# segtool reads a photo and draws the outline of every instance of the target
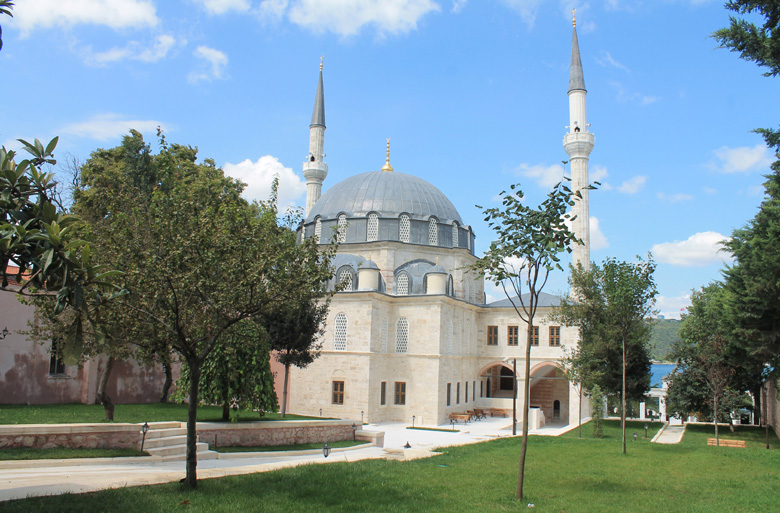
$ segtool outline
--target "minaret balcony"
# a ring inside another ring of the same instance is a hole
[[[591,152],[593,148],[595,138],[593,134],[589,132],[571,132],[566,134],[563,140],[563,143],[565,150],[570,157],[587,157]]]
[[[328,164],[324,162],[320,161],[319,162],[315,161],[316,162],[303,162],[303,174],[307,180],[312,181],[312,180],[322,182],[326,177],[328,173]]]

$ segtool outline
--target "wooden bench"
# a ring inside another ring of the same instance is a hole
[[[745,448],[747,443],[743,440],[719,439],[719,445],[724,447],[728,447]],[[707,441],[708,446],[714,446],[718,445],[718,443],[715,438],[708,438]]]
[[[475,408],[474,410],[469,412],[478,420],[483,419],[487,417],[485,410]]]
[[[489,411],[491,417],[509,417],[510,415],[509,410],[505,409],[497,408],[490,408]]]
[[[471,415],[467,413],[453,413],[449,414],[449,419],[455,421],[456,423],[459,422],[463,422],[464,424],[468,423],[471,419]]]

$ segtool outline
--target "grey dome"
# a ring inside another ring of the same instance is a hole
[[[432,216],[436,217],[440,223],[456,221],[462,225],[461,217],[449,199],[433,185],[415,176],[397,172],[374,171],[360,174],[346,179],[336,184],[325,192],[313,207],[306,219],[307,224],[319,217],[323,219],[335,219],[341,212],[350,217],[363,217],[374,211],[381,217],[396,217],[402,213],[410,214],[412,218],[426,220]]]

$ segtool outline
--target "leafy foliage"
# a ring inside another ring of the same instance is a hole
[[[674,345],[679,339],[680,321],[676,319],[659,319],[653,319],[649,344],[650,355],[653,359],[659,361],[670,361],[670,357]]]

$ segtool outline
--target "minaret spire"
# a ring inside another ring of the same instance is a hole
[[[594,145],[594,136],[589,131],[586,115],[586,91],[576,29],[575,10],[572,14],[573,32],[568,97],[569,95],[569,114],[570,122],[563,142],[565,150],[570,158],[572,185],[573,191],[580,191],[582,198],[577,200],[572,208],[572,213],[575,217],[573,224],[573,229],[578,238],[582,240],[584,244],[575,246],[573,250],[573,265],[580,264],[587,270],[590,266],[590,254],[588,170],[589,157]]]
[[[323,59],[321,56],[319,78],[310,128],[309,154],[303,165],[303,174],[307,181],[307,191],[305,215],[307,216],[321,195],[322,184],[328,173],[328,165],[324,161],[324,147],[325,117],[323,75]]]
[[[386,161],[385,165],[381,168],[381,171],[388,172],[393,172],[394,170],[391,164],[390,163],[390,138],[387,138],[386,160]]]

